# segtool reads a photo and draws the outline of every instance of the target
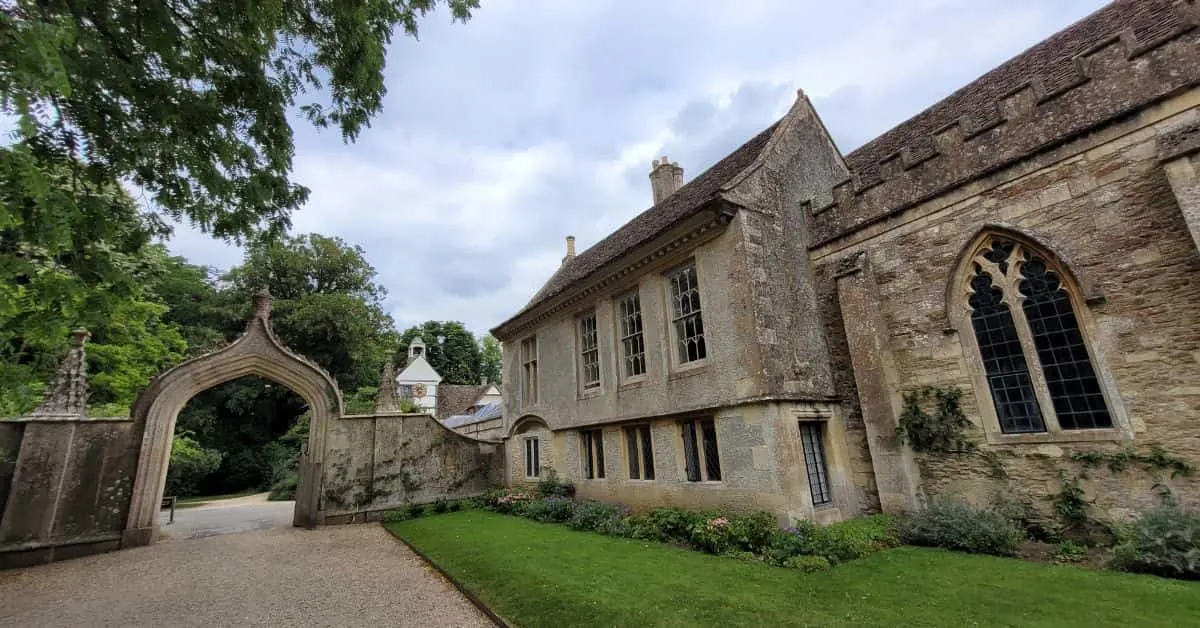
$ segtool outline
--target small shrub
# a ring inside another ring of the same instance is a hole
[[[695,527],[716,517],[715,513],[705,513],[674,508],[659,507],[653,509],[646,514],[644,521],[639,521],[639,531],[646,535],[638,537],[666,542],[670,541],[683,542],[692,542],[692,532]]]
[[[714,517],[714,518],[701,521],[694,524],[690,536],[690,541],[694,548],[713,554],[722,554],[730,548],[732,538],[730,520],[725,517]]]
[[[788,559],[805,554],[810,549],[803,531],[797,528],[790,528],[785,530],[777,530],[770,535],[763,553],[765,560],[770,564],[778,566],[784,566]]]
[[[887,515],[874,515],[835,523],[822,528],[815,526],[809,537],[809,544],[813,550],[809,553],[825,557],[833,564],[854,560],[883,549],[899,546],[899,540],[895,532],[895,519]]]
[[[1071,540],[1064,540],[1058,546],[1053,556],[1055,562],[1064,563],[1074,563],[1084,561],[1087,557],[1087,548]]]
[[[728,558],[745,562],[762,562],[764,558],[760,555],[749,551],[729,550],[720,555],[724,558]]]
[[[457,512],[463,509],[464,504],[462,500],[457,500],[447,503],[447,510],[450,512]]]
[[[532,498],[529,494],[521,490],[493,489],[477,498],[481,508],[504,514],[517,514],[521,507]]]
[[[573,517],[575,510],[575,504],[571,499],[564,497],[547,497],[542,499],[532,500],[524,504],[520,510],[520,515],[537,521],[553,523],[565,523]]]
[[[1200,512],[1184,510],[1176,504],[1170,503],[1143,514],[1136,520],[1118,531],[1118,544],[1113,548],[1109,565],[1116,569],[1184,579],[1200,579]]]
[[[604,532],[612,527],[615,521],[619,521],[623,516],[622,510],[617,506],[600,502],[584,502],[576,505],[573,515],[567,523],[569,527],[578,530]]]
[[[449,503],[444,499],[439,499],[435,501],[432,507],[433,512],[437,514],[443,514],[449,511]]]
[[[386,511],[383,515],[383,522],[395,522],[408,520],[410,518],[408,508],[398,508],[396,509]]]
[[[767,512],[756,512],[748,515],[737,516],[730,519],[729,531],[731,544],[738,549],[759,554],[763,552],[772,534],[779,529],[775,515]]]
[[[1012,521],[993,511],[977,509],[965,504],[942,500],[935,500],[900,526],[900,539],[908,544],[936,547],[972,553],[1010,556],[1015,554],[1019,543],[1023,540],[1023,534]]]
[[[827,570],[833,565],[825,556],[807,555],[798,555],[786,559],[781,566],[788,568],[801,570],[806,573],[810,573]]]
[[[572,497],[575,492],[575,487],[571,482],[560,479],[557,474],[553,469],[547,469],[543,478],[537,483],[537,491],[540,496],[545,498],[552,497]]]
[[[293,472],[274,483],[271,487],[268,496],[268,501],[288,501],[295,500],[298,483],[298,475]]]
[[[424,504],[411,504],[405,508],[408,518],[411,519],[419,518],[424,516],[428,513]]]

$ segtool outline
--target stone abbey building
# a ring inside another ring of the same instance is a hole
[[[578,256],[570,243],[562,266],[524,308],[493,331],[504,343],[506,457],[510,483],[530,482],[552,470],[576,483],[579,495],[642,507],[661,504],[771,510],[785,517],[830,521],[867,512],[908,510],[932,495],[955,495],[981,504],[1010,499],[1043,510],[1066,483],[1078,482],[1101,517],[1121,518],[1155,503],[1164,489],[1193,506],[1200,501],[1200,479],[1172,473],[1171,464],[1200,463],[1200,7],[1195,0],[1121,0],[1061,31],[846,156],[839,151],[803,93],[784,117],[686,185],[681,167],[664,159],[652,167],[653,206]],[[969,424],[956,432],[969,443],[937,449],[913,447],[896,433],[900,419],[928,422],[944,417],[929,401],[955,396]],[[1123,452],[1132,456],[1126,466],[1095,464]]]

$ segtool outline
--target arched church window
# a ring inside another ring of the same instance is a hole
[[[1019,241],[999,235],[987,236],[970,260],[972,272],[968,280],[968,303],[972,327],[988,388],[1002,432],[1015,434],[1045,432],[1048,426],[1062,430],[1078,430],[1114,427],[1068,288],[1060,270],[1046,256]]]

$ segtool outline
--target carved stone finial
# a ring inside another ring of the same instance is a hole
[[[252,296],[252,318],[258,318],[269,319],[270,315],[272,296],[266,286],[264,286]]]
[[[399,411],[399,405],[393,355],[389,354],[384,362],[375,401],[375,413],[395,412]]]
[[[87,399],[86,364],[85,344],[90,335],[86,329],[80,328],[72,331],[72,346],[64,360],[60,364],[41,404],[36,407],[30,415],[34,417],[64,419],[85,419],[87,415],[86,409]]]

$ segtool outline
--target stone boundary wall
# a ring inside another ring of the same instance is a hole
[[[332,422],[327,436],[322,488],[318,518],[321,524],[334,524],[378,520],[383,511],[409,504],[476,496],[492,486],[502,484],[505,466],[503,444],[469,438],[447,428],[428,414],[378,413],[346,416]]]

